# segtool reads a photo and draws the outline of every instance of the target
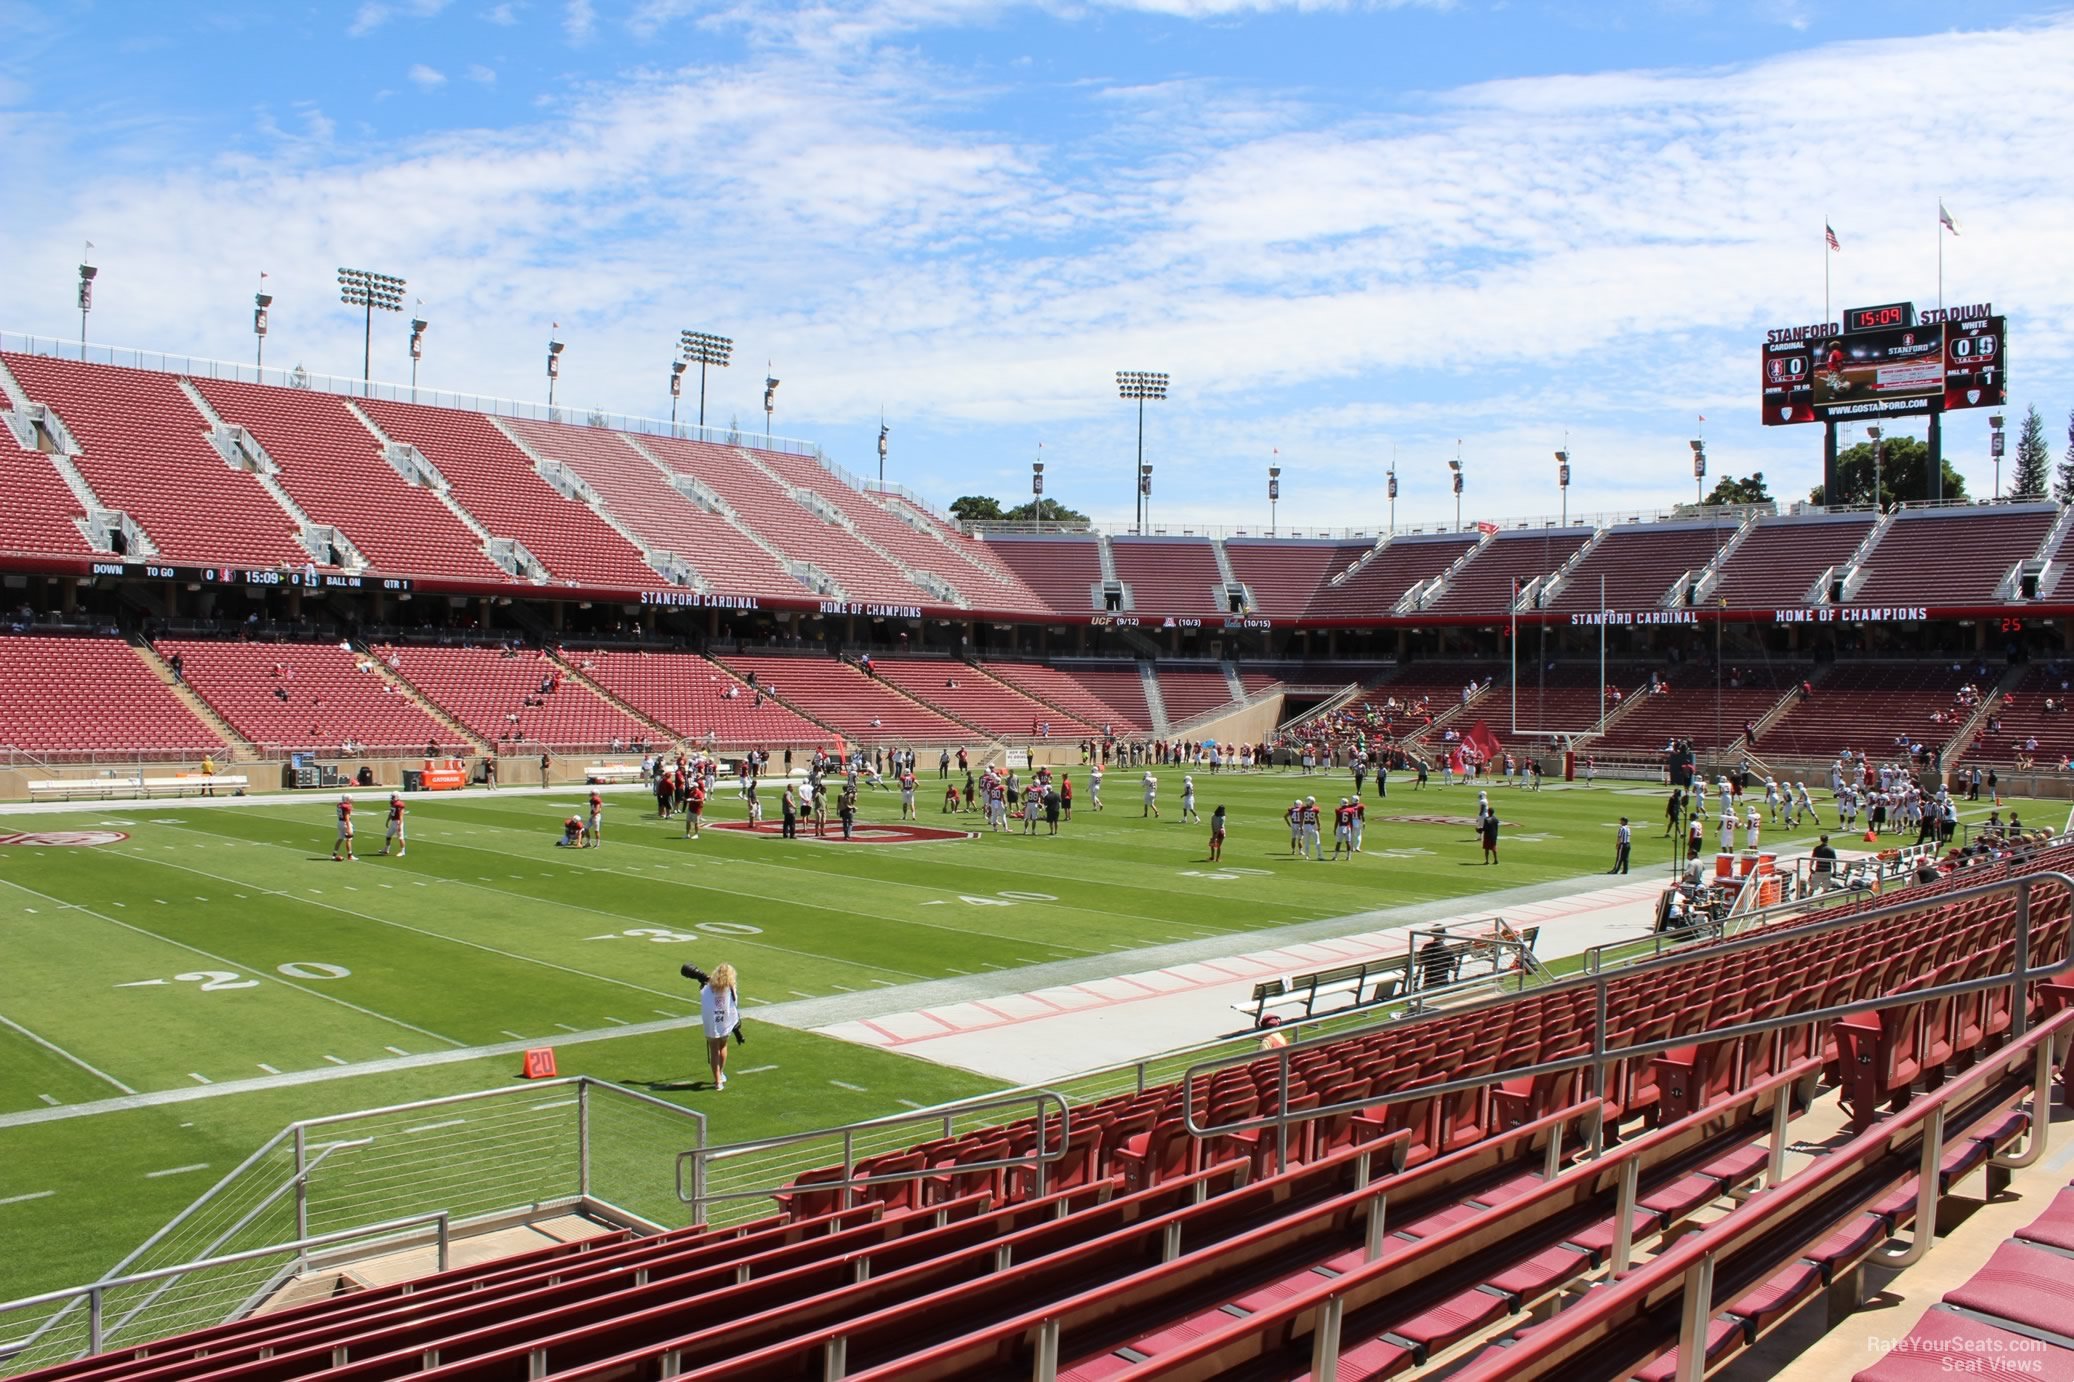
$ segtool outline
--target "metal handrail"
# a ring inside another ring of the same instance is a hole
[[[2074,969],[2074,946],[2058,963],[2033,969],[2031,965],[2031,894],[2038,882],[2055,881],[2074,899],[2074,877],[2053,870],[2024,876],[1727,941],[1699,952],[1669,956],[1623,971],[1622,975],[1683,965],[1696,953],[1712,958],[1789,938],[1800,940],[1851,925],[1943,907],[1958,901],[2015,890],[2015,945],[2011,970],[1979,979],[1940,984],[1827,1007],[1735,1023],[1725,1027],[1613,1048],[1607,1045],[1611,977],[1605,973],[1572,979],[1557,988],[1590,985],[1595,1000],[1589,1052],[1451,1080],[1401,1089],[1355,1101],[1271,1113],[1207,1127],[1198,1120],[1198,1089],[1204,1077],[1215,1071],[1267,1059],[1275,1060],[1278,1088],[1288,1090],[1293,1061],[1297,1054],[1347,1039],[1348,1033],[1292,1044],[1267,1055],[1256,1051],[1199,1062],[1181,1074],[1184,1127],[1198,1138],[1272,1129],[1285,1156],[1290,1125],[1322,1117],[1448,1095],[1505,1081],[1585,1069],[1593,1071],[1593,1096],[1603,1099],[1607,1068],[1612,1062],[1659,1054],[1695,1043],[1763,1033],[2006,986],[2012,989],[2011,1038],[2020,1038],[2028,1027],[2027,985]]]
[[[103,1344],[103,1295],[111,1290],[286,1253],[307,1254],[307,1249],[429,1224],[437,1225],[438,1271],[447,1271],[450,1260],[450,1230],[449,1211],[438,1210],[263,1247],[117,1277],[105,1277],[91,1283],[59,1289],[0,1303],[0,1315],[62,1301],[69,1305],[83,1295],[89,1300],[89,1356],[100,1354]],[[33,1338],[15,1347],[26,1346]]]
[[[676,1159],[676,1188],[679,1200],[692,1206],[693,1222],[702,1222],[706,1206],[722,1202],[766,1198],[785,1188],[782,1184],[743,1191],[714,1192],[708,1188],[710,1165],[730,1158],[840,1135],[843,1141],[842,1178],[812,1182],[801,1189],[814,1193],[841,1192],[845,1209],[851,1206],[856,1187],[916,1180],[946,1174],[944,1168],[934,1166],[886,1175],[856,1176],[858,1135],[922,1121],[941,1124],[944,1137],[952,1136],[954,1119],[996,1108],[1036,1107],[1037,1135],[1031,1156],[958,1163],[953,1172],[1029,1166],[1035,1174],[1037,1194],[1044,1191],[1044,1167],[1063,1157],[1071,1134],[1071,1111],[1064,1095],[1041,1088],[1007,1096],[990,1096],[926,1110],[891,1115],[842,1126],[779,1135],[711,1148],[699,1147],[679,1153]],[[1057,1107],[1057,1138],[1048,1133],[1047,1106]],[[690,1192],[685,1191],[687,1165],[690,1171]]]

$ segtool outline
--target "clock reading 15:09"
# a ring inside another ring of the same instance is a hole
[[[1846,333],[1858,333],[1896,327],[1906,327],[1914,324],[1913,303],[1892,303],[1877,306],[1848,309],[1845,314],[1844,329]]]

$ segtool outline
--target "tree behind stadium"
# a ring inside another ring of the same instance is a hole
[[[1928,498],[1928,449],[1925,441],[1911,437],[1887,437],[1879,473],[1878,496],[1885,505]],[[1834,494],[1825,498],[1822,487],[1811,490],[1810,502],[1831,505],[1871,504],[1875,497],[1874,446],[1868,440],[1839,452],[1837,464],[1838,483]],[[1967,497],[1963,478],[1948,460],[1942,461],[1943,495],[1946,500],[1961,500]]]

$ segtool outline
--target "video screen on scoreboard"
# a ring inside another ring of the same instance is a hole
[[[1920,402],[1925,411],[1946,392],[1943,324],[1907,326],[1810,342],[1815,413],[1914,411],[1910,405]]]
[[[2005,406],[2007,385],[2004,319],[1998,316],[1946,323],[1944,409]]]

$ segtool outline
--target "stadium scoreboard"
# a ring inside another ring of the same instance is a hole
[[[1965,408],[2003,406],[2007,393],[2005,320],[1988,303],[1917,312],[1913,304],[1904,302],[1848,309],[1840,321],[1773,329],[1762,348],[1763,423],[1771,426],[1937,413]]]

